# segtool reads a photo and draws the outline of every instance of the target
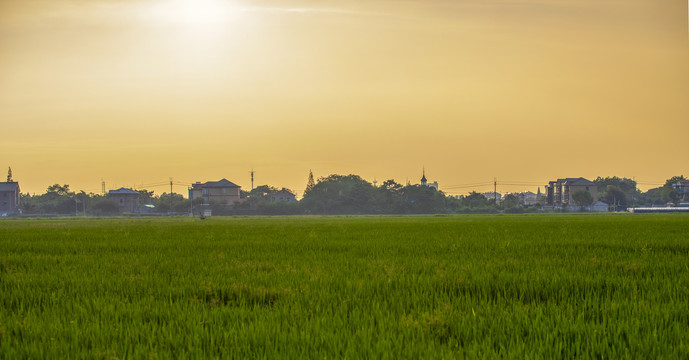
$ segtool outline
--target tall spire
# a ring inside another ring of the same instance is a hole
[[[423,174],[421,180],[421,185],[426,186],[427,184],[427,180],[425,176],[425,166],[423,169]]]

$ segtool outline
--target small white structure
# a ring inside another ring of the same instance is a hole
[[[600,201],[597,202],[590,206],[590,210],[594,212],[608,212],[609,210],[609,206],[607,203]]]
[[[502,195],[501,193],[489,192],[485,192],[481,194],[488,200],[497,199],[497,201],[501,201],[502,199]]]

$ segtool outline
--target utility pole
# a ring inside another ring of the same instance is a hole
[[[193,196],[192,187],[188,187],[189,194],[190,208],[190,217],[193,217]]]
[[[496,207],[496,209],[498,205],[497,198],[497,179],[498,178],[494,177],[494,199]]]
[[[102,188],[102,194],[105,195],[106,195],[105,182],[102,178],[101,184]]]
[[[251,171],[250,170],[251,180],[251,190],[255,189],[254,188],[254,172],[253,167]]]
[[[634,188],[631,199],[631,207],[634,208],[634,196],[636,193],[636,189],[637,183],[636,185],[635,177],[633,177],[632,180],[634,183]]]
[[[173,179],[174,178],[170,177],[170,212],[172,212],[173,200],[173,196],[172,198],[173,192],[172,188],[173,186]]]

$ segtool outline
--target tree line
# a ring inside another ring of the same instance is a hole
[[[203,199],[185,199],[181,194],[167,193],[155,195],[153,191],[139,190],[139,202],[147,214],[186,214],[202,207],[211,208],[213,215],[240,215],[317,214],[321,215],[342,214],[430,214],[520,212],[539,212],[545,204],[545,197],[540,198],[535,205],[524,206],[514,194],[509,194],[497,202],[475,191],[462,198],[456,198],[434,188],[420,185],[402,185],[391,179],[383,182],[381,186],[376,186],[357,175],[332,175],[314,180],[311,173],[302,200],[295,202],[277,202],[271,199],[271,194],[279,190],[275,186],[261,185],[249,191],[241,191],[242,201],[229,206],[213,202],[203,205]],[[54,184],[48,187],[44,194],[37,195],[21,194],[22,213],[28,215],[72,215],[109,216],[121,214],[119,206],[105,195],[70,190],[69,185]],[[683,200],[673,185],[680,180],[686,180],[685,176],[674,176],[666,181],[663,186],[643,192],[639,190],[634,180],[616,177],[599,177],[593,181],[598,185],[598,199],[593,199],[590,193],[575,192],[572,196],[577,206],[571,209],[575,211],[600,199],[620,210],[633,206],[654,206],[670,203],[677,204]]]

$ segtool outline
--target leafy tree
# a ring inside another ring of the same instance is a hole
[[[681,200],[677,190],[672,186],[681,180],[688,180],[682,175],[674,176],[666,180],[665,184],[661,187],[649,189],[646,193],[640,194],[637,197],[646,205],[664,205],[670,202],[677,204]]]
[[[654,188],[650,189],[645,193],[640,198],[643,204],[648,205],[658,205],[663,204],[662,197],[662,192],[664,188],[665,187],[657,187],[659,188]]]
[[[396,183],[393,179],[389,179],[389,180],[384,181],[381,186],[381,188],[388,190],[394,191],[398,190],[402,188],[402,185],[398,183]]]
[[[165,213],[188,213],[190,208],[190,204],[188,199],[184,199],[182,195],[174,193],[170,194],[166,193],[162,193],[157,199],[154,199],[153,204],[156,208],[158,212]]]
[[[359,213],[369,213],[372,211],[369,201],[373,196],[376,189],[373,185],[367,182],[357,175],[333,175],[324,178],[320,178],[310,191],[306,192],[302,201],[306,210],[312,213],[334,214]]]
[[[301,206],[299,203],[291,202],[276,202],[260,205],[257,209],[257,214],[266,215],[290,215],[301,214],[303,211]]]
[[[572,198],[577,206],[582,207],[584,207],[592,205],[594,200],[593,197],[590,192],[589,192],[585,190],[578,190],[573,193]]]
[[[594,180],[598,187],[599,192],[603,192],[606,191],[608,186],[614,186],[626,194],[629,194],[635,191],[637,187],[636,181],[626,178],[620,178],[616,176],[611,177],[604,177],[606,178],[599,177]]]
[[[39,205],[38,196],[32,196],[28,194],[21,194],[20,197],[21,209],[24,214],[39,214],[40,212]]]
[[[472,208],[486,207],[492,204],[492,201],[490,201],[482,194],[473,191],[467,196],[462,199],[462,204],[467,207]]]
[[[660,198],[662,202],[663,203],[667,203],[671,202],[675,204],[679,203],[680,199],[679,195],[675,189],[674,188],[663,186],[660,193]]]
[[[154,195],[154,191],[149,191],[144,189],[137,190],[137,193],[138,191],[140,195],[139,198],[139,203],[142,204],[147,204],[149,205],[153,203]]]
[[[279,190],[278,188],[267,185],[260,185],[251,190],[247,196],[247,201],[238,208],[243,208],[248,209],[257,210],[259,206],[266,206],[271,203],[271,195]]]
[[[7,182],[13,182],[12,174],[12,170],[11,167],[8,167]]]
[[[519,199],[513,194],[507,194],[504,199],[504,201],[505,209],[518,207],[519,201]]]
[[[111,216],[120,214],[120,210],[118,205],[115,201],[107,199],[105,196],[96,196],[91,200],[89,208],[90,213],[96,216]]]
[[[266,197],[275,192],[279,191],[279,189],[278,188],[267,185],[260,185],[250,191],[249,195],[252,196],[262,197]]]
[[[408,185],[399,190],[404,200],[404,213],[441,213],[446,212],[446,196],[441,192],[436,190],[435,188],[421,185]]]
[[[599,177],[593,181],[597,184],[599,193],[599,198],[603,197],[607,198],[606,202],[611,203],[613,196],[616,202],[620,199],[620,196],[614,196],[616,195],[608,196],[605,194],[609,186],[613,186],[624,194],[622,202],[619,202],[620,205],[629,206],[640,199],[642,193],[638,190],[636,181],[626,178],[620,178],[616,176],[611,177],[604,177],[606,178]]]
[[[74,194],[69,191],[69,185],[65,184],[63,185],[56,184],[49,186],[47,189],[47,194],[53,194],[57,196],[68,196]]]
[[[34,198],[35,209],[35,213],[40,214],[57,214],[68,215],[75,214],[75,194],[69,190],[69,185],[63,185],[55,184],[48,187],[46,193],[38,196]],[[30,210],[31,206],[28,207]]]
[[[669,179],[667,179],[664,185],[664,187],[668,187],[672,188],[672,186],[681,180],[687,180],[684,175],[680,175],[678,176],[674,176]]]
[[[599,199],[609,204],[612,204],[616,210],[618,206],[623,207],[627,207],[627,199],[626,195],[619,187],[612,185],[608,185],[605,192],[599,195]]]

